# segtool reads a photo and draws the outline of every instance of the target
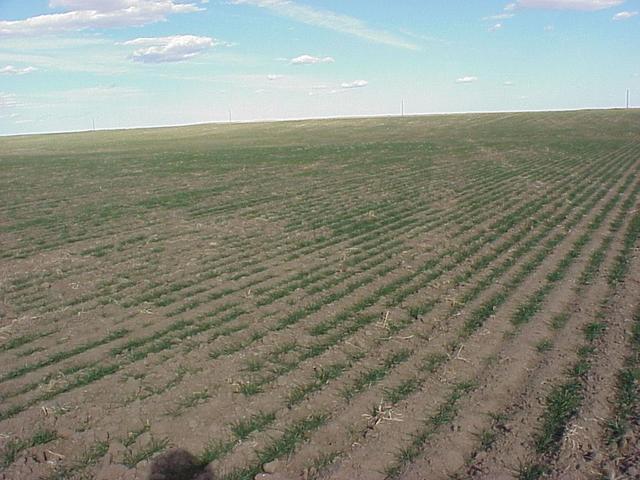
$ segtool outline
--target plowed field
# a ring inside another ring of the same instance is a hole
[[[172,447],[189,450],[212,479],[264,479],[640,478],[640,111],[583,111],[579,112],[486,114],[240,124],[0,138],[0,479],[143,479],[158,456]]]

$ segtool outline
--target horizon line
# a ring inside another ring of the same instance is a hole
[[[640,106],[616,106],[618,107],[609,106],[605,107],[589,107],[546,109],[500,110],[480,110],[416,113],[392,113],[360,115],[318,116],[310,117],[276,118],[231,121],[227,120],[172,124],[142,126],[122,127],[55,131],[0,134],[0,138],[6,138],[45,135],[56,135],[140,130],[180,128],[209,125],[249,125],[265,123],[282,123],[303,121],[380,118],[399,118],[456,115],[512,113],[554,113],[588,111],[593,110],[597,111],[608,110],[633,110],[640,109]]]

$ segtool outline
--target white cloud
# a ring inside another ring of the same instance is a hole
[[[309,96],[328,96],[337,94],[344,93],[348,90],[344,89],[330,88],[323,89],[320,89],[314,88],[312,86],[312,88],[308,93]]]
[[[478,77],[474,76],[466,76],[456,79],[456,83],[472,83],[477,81],[478,79]]]
[[[414,50],[419,49],[416,45],[389,32],[373,29],[360,19],[330,11],[299,4],[291,0],[230,0],[233,5],[250,5],[264,8],[278,15],[306,24],[347,34],[372,42],[399,48]]]
[[[21,75],[33,72],[37,70],[37,69],[31,66],[26,67],[22,68],[16,67],[12,65],[7,65],[4,67],[0,68],[0,75]]]
[[[19,106],[19,104],[15,95],[13,94],[8,93],[0,92],[0,110],[14,107]]]
[[[335,58],[328,56],[322,57],[318,57],[305,54],[294,58],[290,60],[290,64],[295,65],[313,64],[328,63],[335,63]]]
[[[551,32],[555,30],[555,27],[552,25],[546,25],[543,30],[546,32]]]
[[[517,7],[524,8],[552,9],[557,10],[570,10],[595,11],[614,7],[624,3],[624,0],[519,0],[516,5]]]
[[[283,75],[273,74],[270,74],[266,76],[269,81],[275,81],[283,78]]]
[[[86,10],[107,11],[111,11],[123,9],[131,7],[135,7],[144,2],[133,0],[50,0],[48,5],[52,8],[58,8],[70,10]]]
[[[131,57],[133,61],[145,63],[154,63],[177,62],[187,60],[202,53],[208,49],[225,43],[209,37],[204,37],[189,35],[176,35],[175,36],[148,38],[140,38],[124,42],[123,45],[141,47],[134,51]]]
[[[624,11],[614,15],[613,18],[614,21],[619,21],[628,19],[638,15],[639,11],[631,11],[633,12],[628,11]]]
[[[369,82],[365,80],[356,80],[351,82],[343,82],[338,86],[334,86],[322,84],[311,85],[308,89],[308,96],[329,96],[339,94],[346,94],[349,90],[363,88],[368,86]]]
[[[505,81],[503,84],[503,85],[508,87],[516,85],[513,83],[515,82],[509,81]]]
[[[490,32],[494,32],[504,27],[502,21],[508,20],[516,16],[513,12],[517,6],[515,3],[511,3],[504,6],[503,13],[487,16],[482,19],[484,21],[491,21],[496,23],[487,29]]]
[[[138,26],[166,20],[167,16],[173,14],[201,11],[201,8],[192,3],[178,3],[173,0],[52,0],[49,6],[70,10],[66,12],[42,15],[28,18],[23,20],[0,21],[0,36],[19,35],[38,35],[48,33],[83,30],[93,28],[100,28]]]
[[[500,14],[492,15],[484,17],[483,20],[487,21],[491,21],[504,20],[512,18],[516,15],[512,13],[502,13]]]
[[[341,84],[341,88],[346,89],[357,88],[361,88],[366,87],[369,83],[368,81],[364,80],[356,80],[352,82],[346,82]]]

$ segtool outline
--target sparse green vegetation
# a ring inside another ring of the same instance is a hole
[[[521,465],[518,472],[518,480],[536,480],[540,478],[547,472],[547,468],[544,465],[535,464],[531,465]]]
[[[304,468],[307,479],[349,471],[356,464],[398,478],[413,464],[424,466],[432,448],[448,448],[448,439],[464,437],[462,456],[500,455],[501,440],[515,427],[485,417],[477,399],[489,398],[500,408],[519,396],[525,380],[569,357],[559,382],[545,383],[544,415],[530,447],[533,461],[520,466],[519,478],[541,478],[582,405],[585,382],[611,332],[609,312],[620,302],[625,281],[633,270],[638,227],[638,112],[600,111],[336,120],[248,125],[206,125],[175,129],[0,139],[1,252],[0,315],[9,319],[1,334],[0,421],[7,428],[1,465],[13,469],[23,450],[57,439],[42,433],[37,417],[70,425],[76,444],[61,434],[61,458],[52,478],[92,478],[114,441],[122,445],[111,460],[133,468],[171,446],[189,445],[218,478],[251,480],[276,459],[276,468]],[[637,358],[632,356],[617,378],[616,415],[609,421],[612,439],[625,434],[637,409]],[[469,418],[473,409],[481,413],[483,426],[471,429],[457,425],[457,418]],[[599,303],[601,311],[587,321],[576,315]],[[16,424],[28,434],[14,436]],[[578,331],[580,341],[564,341]],[[607,289],[607,299],[592,298]]]
[[[610,441],[618,441],[628,432],[631,427],[634,418],[637,418],[640,413],[640,308],[638,308],[634,316],[634,323],[631,330],[630,343],[631,351],[625,362],[625,366],[617,373],[617,391],[614,406],[614,414],[612,418],[608,420],[608,424],[610,433]]]
[[[615,281],[610,273],[608,277],[609,290],[600,304],[596,317],[603,320],[591,322],[584,326],[583,332],[586,343],[577,349],[577,360],[569,371],[567,380],[553,388],[547,397],[544,419],[535,440],[536,452],[548,459],[556,455],[560,444],[564,437],[569,421],[575,417],[582,405],[587,373],[592,369],[592,357],[597,353],[596,343],[606,332],[607,324],[604,320],[611,305],[611,300],[628,272],[628,267],[617,269]],[[614,264],[626,263],[631,247],[640,236],[638,225],[640,214],[636,213],[632,218],[625,232],[622,251],[614,260]],[[629,392],[633,395],[635,379],[632,371],[623,370],[619,377],[619,401],[618,406],[624,413],[626,406]],[[610,430],[614,437],[624,430],[624,415],[609,421]],[[532,463],[523,471],[537,475],[531,478],[537,478],[544,473],[540,464]],[[624,206],[627,210],[633,202],[627,201]],[[619,223],[617,218],[612,225]],[[606,237],[602,243],[608,243]],[[589,263],[585,269],[591,268]]]
[[[552,341],[549,339],[544,339],[542,340],[536,344],[536,350],[540,353],[544,353],[549,351],[552,349],[553,345]]]
[[[422,446],[426,443],[429,438],[436,433],[439,428],[450,423],[455,417],[457,413],[457,405],[460,399],[462,398],[477,386],[472,383],[462,383],[455,385],[445,402],[441,404],[435,414],[425,420],[423,425],[419,429],[413,436],[411,443],[407,446],[402,448],[396,455],[393,463],[387,467],[385,474],[390,478],[396,478],[403,472],[407,465],[413,461],[419,454]]]
[[[261,430],[275,420],[275,413],[264,413],[260,412],[245,419],[241,419],[232,424],[231,429],[232,431],[238,439],[243,440],[247,438],[253,431]]]
[[[536,439],[536,450],[540,453],[549,453],[551,449],[556,447],[563,437],[565,429],[567,423],[577,412],[582,400],[581,386],[578,380],[572,380],[553,389],[547,398],[546,405],[546,415],[540,432]]]
[[[4,468],[14,462],[19,454],[26,449],[37,446],[46,444],[57,439],[58,435],[56,431],[48,429],[38,429],[31,437],[26,439],[14,438],[9,439],[5,444],[0,454],[0,466],[1,464]]]
[[[132,448],[127,450],[124,456],[123,463],[129,467],[133,467],[143,460],[146,460],[150,458],[154,455],[164,450],[168,445],[170,441],[166,438],[160,438],[160,439],[152,437],[148,443],[137,448]]]

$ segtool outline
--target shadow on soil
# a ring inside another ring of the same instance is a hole
[[[171,449],[154,459],[151,465],[148,480],[215,480],[215,477],[208,467],[199,462],[197,458],[187,451],[183,449]]]

